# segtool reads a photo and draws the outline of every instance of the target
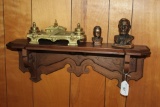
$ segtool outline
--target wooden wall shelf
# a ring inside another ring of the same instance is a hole
[[[41,80],[40,74],[49,74],[63,68],[67,63],[71,66],[67,69],[68,72],[73,73],[77,76],[79,76],[84,73],[88,73],[90,69],[87,69],[87,66],[92,66],[93,69],[97,72],[101,74],[110,79],[116,79],[119,81],[118,86],[120,85],[121,81],[125,79],[125,77],[126,73],[127,74],[131,76],[127,78],[127,81],[132,80],[139,80],[143,75],[143,69],[144,59],[150,55],[150,50],[147,46],[137,45],[132,49],[120,49],[112,48],[111,44],[107,44],[103,43],[102,46],[95,46],[91,43],[80,44],[79,46],[55,45],[57,44],[51,45],[38,45],[28,44],[28,41],[25,39],[17,39],[7,44],[7,48],[14,51],[18,51],[19,53],[19,65],[21,72],[25,72],[29,71],[31,75],[31,80],[35,82],[37,82]]]

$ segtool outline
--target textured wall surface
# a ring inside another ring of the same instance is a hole
[[[160,0],[45,0],[0,0],[0,107],[154,107],[160,107],[160,103],[158,101],[160,98],[160,60],[160,39],[159,35],[160,23]],[[147,45],[151,50],[151,56],[145,59],[143,78],[138,81],[130,81],[130,90],[128,98],[121,96],[119,92],[120,90],[117,86],[117,80],[110,80],[99,74],[92,69],[92,67],[87,67],[91,70],[88,74],[84,74],[80,77],[77,77],[73,74],[67,73],[67,64],[63,69],[48,75],[41,75],[42,81],[36,83],[30,82],[30,73],[23,73],[19,70],[18,57],[18,52],[11,51],[5,48],[5,44],[13,40],[20,38],[26,38],[26,35],[31,26],[32,22],[36,22],[37,26],[42,29],[54,24],[56,18],[59,24],[60,25],[65,26],[69,31],[74,29],[79,22],[87,35],[87,41],[90,42],[93,35],[93,28],[97,25],[101,26],[102,32],[103,42],[108,43],[113,43],[114,35],[118,34],[118,21],[122,18],[127,18],[131,21],[132,27],[130,32],[135,38],[133,42],[136,45]]]

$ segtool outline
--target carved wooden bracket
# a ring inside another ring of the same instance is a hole
[[[41,74],[49,74],[61,69],[67,64],[71,65],[70,66],[67,70],[68,72],[73,73],[78,77],[82,74],[89,73],[89,68],[88,70],[87,66],[92,66],[93,69],[97,72],[101,74],[110,79],[116,79],[120,82],[118,82],[118,86],[120,86],[121,81],[125,79],[127,79],[127,81],[132,80],[139,80],[143,75],[143,69],[144,59],[148,56],[150,55],[150,49],[145,46],[136,46],[132,49],[118,49],[112,48],[111,44],[104,44],[101,46],[95,47],[90,43],[83,44],[79,46],[75,46],[53,45],[34,45],[28,44],[27,40],[16,40],[7,44],[7,47],[12,50],[18,50],[19,54],[19,66],[22,72],[30,72],[32,81],[37,82],[41,80]],[[125,74],[130,75],[130,77],[126,78]]]

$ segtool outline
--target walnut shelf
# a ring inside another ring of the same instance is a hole
[[[97,72],[101,74],[110,79],[116,79],[119,81],[118,86],[119,86],[121,81],[125,79],[125,74],[127,74],[131,76],[127,78],[127,81],[132,80],[139,80],[143,75],[143,69],[144,59],[150,55],[150,50],[147,46],[137,45],[132,49],[120,49],[112,48],[111,44],[107,44],[103,43],[102,46],[96,46],[94,47],[92,43],[89,43],[81,44],[78,46],[56,45],[57,44],[51,45],[38,45],[28,44],[28,41],[25,39],[17,39],[7,44],[7,48],[14,51],[18,51],[19,53],[19,65],[21,72],[25,72],[29,71],[31,75],[31,80],[35,82],[37,82],[41,80],[40,75],[43,74],[49,74],[63,68],[67,63],[71,66],[67,69],[68,72],[73,73],[77,76],[79,76],[84,73],[88,73],[90,69],[87,69],[87,66],[92,66],[93,69]]]

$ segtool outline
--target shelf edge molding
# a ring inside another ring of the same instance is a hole
[[[30,78],[33,82],[37,82],[41,80],[41,74],[46,74],[46,75],[57,71],[60,69],[65,68],[63,67],[67,64],[71,65],[67,68],[68,73],[73,73],[78,77],[89,72],[88,66],[91,66],[93,69],[95,71],[109,79],[116,79],[118,80],[118,84],[119,88],[120,86],[121,81],[126,80],[126,81],[133,80],[137,81],[138,80],[143,77],[143,70],[144,60],[145,58],[150,56],[150,49],[146,46],[141,46],[143,45],[136,46],[132,49],[116,49],[111,46],[111,44],[103,44],[103,45],[99,47],[95,47],[91,44],[93,43],[88,43],[78,46],[73,46],[51,45],[34,45],[28,44],[27,40],[23,39],[12,41],[6,45],[8,49],[15,51],[18,51],[19,55],[19,67],[22,72],[30,72],[31,76],[31,78]]]

